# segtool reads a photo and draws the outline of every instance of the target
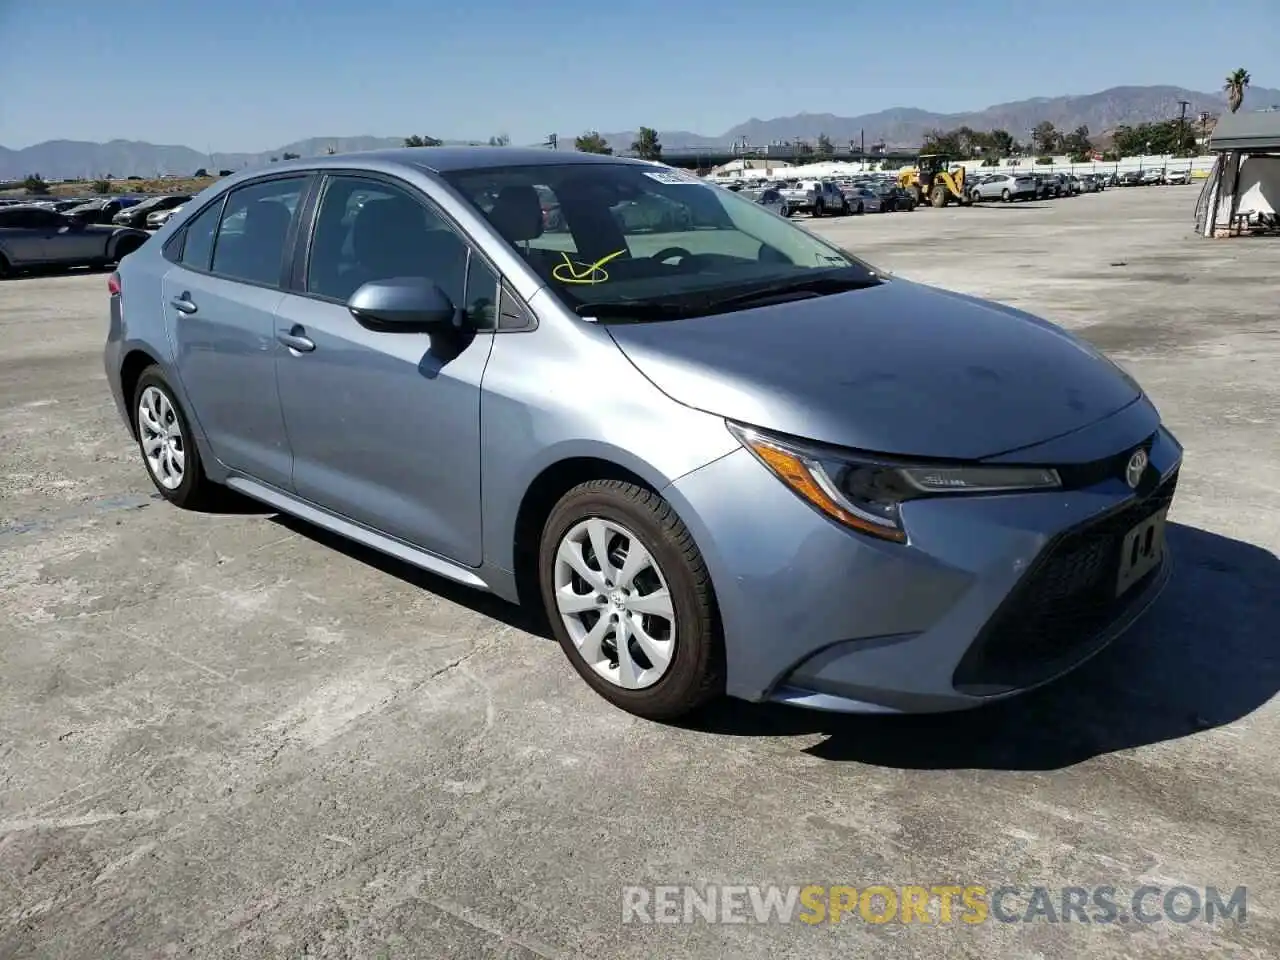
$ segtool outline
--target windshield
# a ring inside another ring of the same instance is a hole
[[[629,163],[568,163],[447,172],[442,176],[485,215],[569,307],[585,314],[591,304],[709,303],[778,282],[847,280],[851,283],[875,283],[876,273],[867,265],[778,216],[748,198],[670,168]]]

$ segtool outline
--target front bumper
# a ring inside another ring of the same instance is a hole
[[[968,708],[1038,686],[1078,666],[1126,629],[1154,600],[1169,577],[1169,558],[1118,599],[1113,595],[1121,538],[1134,524],[1168,505],[1181,461],[1181,448],[1145,401],[1090,428],[1044,446],[1042,453],[1071,459],[1044,460],[1027,451],[1023,462],[1091,463],[1150,441],[1150,467],[1136,493],[1116,476],[1089,479],[1074,489],[1046,493],[940,498],[909,502],[902,511],[911,542],[897,546],[853,533],[821,516],[783,486],[743,449],[678,480],[665,493],[693,531],[712,576],[725,634],[728,694],[751,700],[772,700],[820,709],[855,712],[928,712]]]

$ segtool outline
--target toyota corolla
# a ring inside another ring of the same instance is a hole
[[[891,277],[749,200],[655,163],[548,151],[435,147],[293,161],[227,178],[194,199],[112,275],[105,370],[154,486],[174,505],[198,508],[225,487],[454,581],[543,608],[569,661],[587,683],[616,706],[656,720],[680,716],[717,694],[845,711],[916,712],[973,707],[1050,681],[1099,651],[1149,606],[1169,576],[1164,531],[1182,450],[1136,382],[1092,347],[1057,326],[1009,307]],[[658,228],[635,226],[634,209],[681,211]],[[543,213],[550,199],[563,222],[552,232]]]

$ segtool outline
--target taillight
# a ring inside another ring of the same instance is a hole
[[[121,291],[121,283],[119,273],[113,272],[108,278],[107,283],[110,296],[115,297],[120,295]]]

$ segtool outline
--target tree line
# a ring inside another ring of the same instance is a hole
[[[641,126],[630,146],[630,152],[637,157],[650,160],[661,160],[663,146],[657,129]],[[612,155],[615,150],[597,130],[589,130],[574,138],[574,147],[578,152]],[[443,141],[432,136],[412,135],[403,139],[405,147],[428,147],[441,146]],[[510,138],[505,134],[499,134],[488,138],[488,146],[505,147],[510,145]],[[545,145],[554,149],[558,144],[558,135],[552,134],[547,137]],[[477,141],[471,145],[482,145]]]

